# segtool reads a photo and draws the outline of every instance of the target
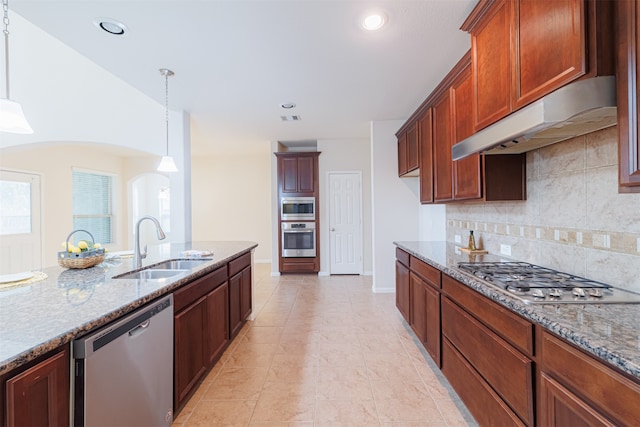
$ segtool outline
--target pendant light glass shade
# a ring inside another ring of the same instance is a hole
[[[175,164],[174,160],[169,154],[169,139],[168,98],[168,77],[173,76],[174,72],[168,69],[162,68],[158,70],[165,78],[165,116],[166,138],[166,155],[162,157],[161,161],[157,169],[158,171],[163,172],[177,172],[178,170]]]
[[[177,172],[178,170],[172,157],[170,156],[163,156],[157,170],[161,172]]]
[[[20,104],[12,100],[0,98],[0,131],[21,134],[31,134],[34,132],[27,121],[21,108]]]
[[[8,0],[2,0],[3,12],[4,33],[5,73],[5,88],[6,98],[0,98],[0,131],[21,134],[32,134],[33,130],[27,121],[21,108],[20,104],[10,99],[9,68],[9,31]]]

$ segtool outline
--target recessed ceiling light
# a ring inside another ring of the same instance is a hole
[[[380,12],[374,13],[369,15],[365,17],[362,23],[364,29],[372,31],[377,30],[383,27],[387,23],[387,18],[385,14]]]
[[[291,109],[296,107],[296,104],[291,102],[287,102],[289,103],[283,103],[279,106],[284,109]]]
[[[94,25],[99,28],[110,34],[117,35],[124,35],[127,28],[124,24],[116,20],[109,18],[96,18],[94,21]]]
[[[282,121],[297,121],[301,120],[301,117],[298,115],[292,115],[290,116],[280,116]]]

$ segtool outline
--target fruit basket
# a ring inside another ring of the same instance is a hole
[[[67,238],[65,244],[65,250],[58,252],[58,263],[62,268],[81,269],[88,268],[97,265],[104,261],[105,255],[105,250],[100,245],[95,243],[93,236],[91,233],[85,230],[78,229],[70,233]],[[70,238],[77,232],[83,232],[88,234],[91,239],[91,243],[81,240],[77,247],[69,243]]]

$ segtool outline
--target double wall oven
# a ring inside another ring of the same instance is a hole
[[[281,228],[282,258],[299,257],[316,257],[316,220],[315,197],[282,197],[280,209],[281,217]]]

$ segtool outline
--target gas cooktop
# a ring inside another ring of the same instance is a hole
[[[610,285],[578,276],[523,262],[491,262],[469,263],[462,262],[458,264],[459,268],[502,290],[526,303],[640,303],[640,295],[614,287]]]

